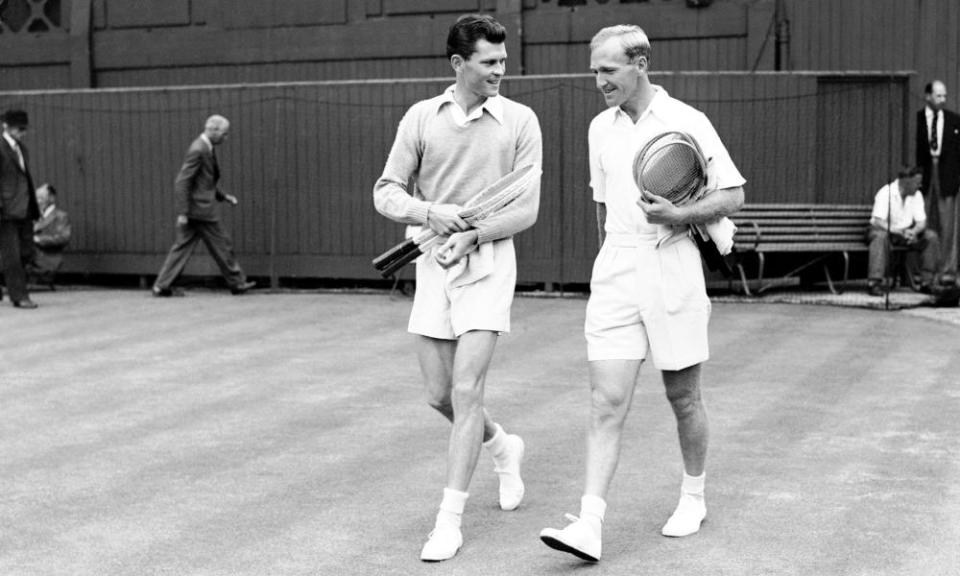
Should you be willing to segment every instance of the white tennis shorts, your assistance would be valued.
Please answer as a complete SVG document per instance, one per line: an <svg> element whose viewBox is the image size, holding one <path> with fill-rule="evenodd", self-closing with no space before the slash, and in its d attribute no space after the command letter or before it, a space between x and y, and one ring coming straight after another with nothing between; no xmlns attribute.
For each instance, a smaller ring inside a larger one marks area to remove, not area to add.
<svg viewBox="0 0 960 576"><path fill-rule="evenodd" d="M416 286L413 306L408 325L409 332L439 339L454 340L470 330L485 330L505 333L510 331L510 313L516 282L516 259L512 238L494 241L494 264L492 273L466 286L452 287L448 279L453 272L441 267L434 258L434 249L419 258L416 265Z"/></svg>
<svg viewBox="0 0 960 576"><path fill-rule="evenodd" d="M608 235L594 264L591 282L591 292L586 311L585 332L588 348L588 360L644 360L649 356L657 370L678 370L706 361L709 357L707 329L711 305L707 296L699 251L691 238L683 237L657 248L655 235L618 234Z"/></svg>

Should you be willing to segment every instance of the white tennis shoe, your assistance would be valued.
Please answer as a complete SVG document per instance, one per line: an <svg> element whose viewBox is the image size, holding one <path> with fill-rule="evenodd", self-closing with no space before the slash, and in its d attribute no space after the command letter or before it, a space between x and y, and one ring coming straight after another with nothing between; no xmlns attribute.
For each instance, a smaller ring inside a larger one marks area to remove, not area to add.
<svg viewBox="0 0 960 576"><path fill-rule="evenodd" d="M581 559L591 562L598 562L601 556L602 543L600 534L596 533L589 523L571 514L565 514L566 518L572 523L560 530L549 528L543 529L540 534L541 540L548 546L554 549L572 554Z"/></svg>
<svg viewBox="0 0 960 576"><path fill-rule="evenodd" d="M699 531L701 524L707 515L704 499L687 494L682 494L675 510L661 530L662 535L669 537L683 537L691 535Z"/></svg>
<svg viewBox="0 0 960 576"><path fill-rule="evenodd" d="M525 444L520 436L513 434L508 434L505 439L506 447L500 456L494 458L495 470L499 477L499 499L501 510L510 511L516 509L523 499L525 492L525 487L520 474L520 469L525 450Z"/></svg>
<svg viewBox="0 0 960 576"><path fill-rule="evenodd" d="M425 562L437 562L447 560L455 556L458 551L461 547L463 542L461 530L454 526L444 523L438 523L430 533L427 540L422 549L420 559Z"/></svg>

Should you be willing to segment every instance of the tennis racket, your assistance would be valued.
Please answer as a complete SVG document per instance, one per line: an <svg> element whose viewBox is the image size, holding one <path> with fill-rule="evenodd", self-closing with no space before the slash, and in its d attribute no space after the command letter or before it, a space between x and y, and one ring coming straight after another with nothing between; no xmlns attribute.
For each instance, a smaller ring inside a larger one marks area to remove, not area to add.
<svg viewBox="0 0 960 576"><path fill-rule="evenodd" d="M512 171L486 187L470 199L457 214L469 224L473 225L500 211L523 195L529 188L529 184L540 171L534 164L528 164ZM383 253L372 261L374 268L378 270L383 278L387 278L408 263L420 256L437 243L440 236L429 228L412 238L404 241Z"/></svg>
<svg viewBox="0 0 960 576"><path fill-rule="evenodd" d="M656 136L645 145L634 157L633 172L638 188L664 198L678 206L694 202L702 198L707 192L707 162L697 142L688 133L677 131L668 131ZM701 225L690 224L690 231L709 269L713 271L719 271L729 277L732 271L713 240Z"/></svg>

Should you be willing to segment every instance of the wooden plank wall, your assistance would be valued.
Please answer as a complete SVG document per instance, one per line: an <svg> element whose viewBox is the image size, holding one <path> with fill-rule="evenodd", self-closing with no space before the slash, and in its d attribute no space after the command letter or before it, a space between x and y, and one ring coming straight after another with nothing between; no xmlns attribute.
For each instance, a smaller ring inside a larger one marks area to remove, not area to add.
<svg viewBox="0 0 960 576"><path fill-rule="evenodd" d="M223 211L245 269L258 276L374 279L370 258L401 239L402 227L387 221L373 211L371 189L382 168L400 118L411 103L439 92L450 80L341 82L178 88L0 93L0 108L23 107L32 115L28 141L36 180L53 182L61 192L61 204L72 216L75 234L65 266L72 271L154 275L173 236L172 184L184 151L210 113L222 113L232 120L231 138L219 153L224 172L223 188L241 198L241 206ZM906 77L820 77L811 74L663 73L652 75L668 92L705 111L712 120L748 181L749 202L865 202L897 164L850 134L880 138L903 129ZM518 237L521 282L585 282L596 247L594 209L588 188L586 132L591 118L604 107L590 75L513 77L505 82L505 94L534 108L545 133L542 212L536 227ZM195 259L188 274L217 274L208 259Z"/></svg>

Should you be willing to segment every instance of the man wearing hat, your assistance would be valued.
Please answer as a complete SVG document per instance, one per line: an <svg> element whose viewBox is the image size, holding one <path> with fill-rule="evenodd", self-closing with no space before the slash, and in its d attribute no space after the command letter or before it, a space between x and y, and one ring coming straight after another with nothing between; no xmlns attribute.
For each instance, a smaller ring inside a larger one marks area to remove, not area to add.
<svg viewBox="0 0 960 576"><path fill-rule="evenodd" d="M39 218L39 209L36 201L34 186L29 170L29 157L26 147L20 142L27 131L28 117L24 110L8 110L2 116L2 134L0 138L0 253L7 290L14 307L25 309L32 309L38 306L28 297L26 265L34 260L33 234L33 222Z"/></svg>

